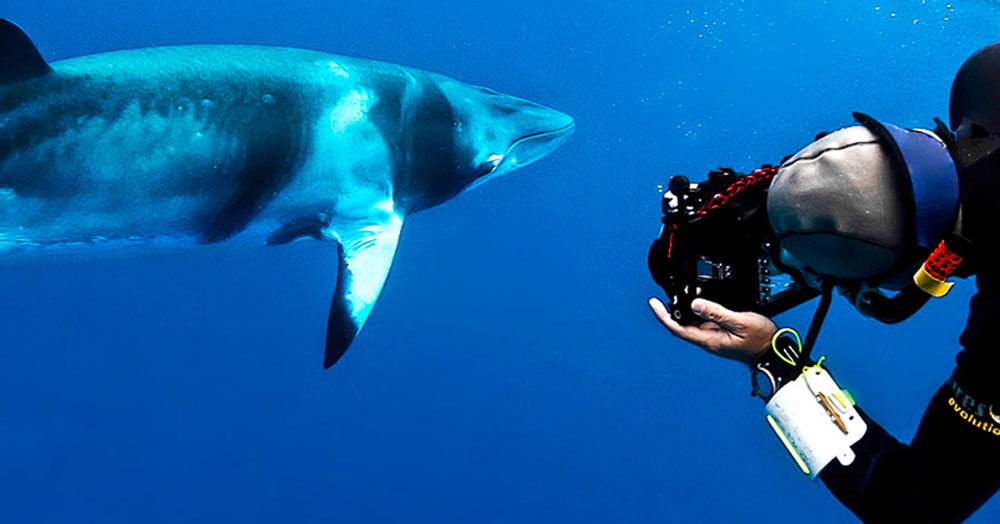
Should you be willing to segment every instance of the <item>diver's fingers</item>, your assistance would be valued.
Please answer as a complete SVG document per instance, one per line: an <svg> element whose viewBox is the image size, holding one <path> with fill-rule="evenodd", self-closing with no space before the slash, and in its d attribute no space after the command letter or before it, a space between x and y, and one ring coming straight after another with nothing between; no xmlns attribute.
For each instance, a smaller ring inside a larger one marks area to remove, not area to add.
<svg viewBox="0 0 1000 524"><path fill-rule="evenodd" d="M745 330L745 326L743 322L739 320L738 314L717 303L698 298L693 301L691 307L692 311L699 317L717 324L722 328L735 334L739 335Z"/></svg>
<svg viewBox="0 0 1000 524"><path fill-rule="evenodd" d="M650 307L654 314L661 323L662 324L669 329L668 323L672 320L666 307L662 302L662 301L656 298L650 298L648 302Z"/></svg>
<svg viewBox="0 0 1000 524"><path fill-rule="evenodd" d="M707 349L717 348L722 342L721 338L728 336L728 332L720 329L710 323L706 323L701 326L689 326L681 325L671 317L664 304L656 298L650 298L649 304L657 318L671 333L679 338Z"/></svg>

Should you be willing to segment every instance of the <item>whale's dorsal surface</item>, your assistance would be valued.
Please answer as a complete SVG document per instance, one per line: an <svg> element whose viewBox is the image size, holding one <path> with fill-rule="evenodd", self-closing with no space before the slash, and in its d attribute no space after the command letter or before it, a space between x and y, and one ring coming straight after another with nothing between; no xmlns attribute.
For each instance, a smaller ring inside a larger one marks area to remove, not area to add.
<svg viewBox="0 0 1000 524"><path fill-rule="evenodd" d="M199 46L163 47L98 54L48 64L19 27L0 19L0 265L33 264L46 261L128 256L173 250L282 245L305 238L335 242L340 256L337 283L329 313L325 365L329 367L343 355L369 316L388 275L406 215L440 204L475 185L543 158L571 136L574 121L558 111L439 75L396 65L305 50L249 46Z"/></svg>
<svg viewBox="0 0 1000 524"><path fill-rule="evenodd" d="M6 20L0 19L0 84L25 80L50 73L51 69L30 39L19 27Z"/></svg>

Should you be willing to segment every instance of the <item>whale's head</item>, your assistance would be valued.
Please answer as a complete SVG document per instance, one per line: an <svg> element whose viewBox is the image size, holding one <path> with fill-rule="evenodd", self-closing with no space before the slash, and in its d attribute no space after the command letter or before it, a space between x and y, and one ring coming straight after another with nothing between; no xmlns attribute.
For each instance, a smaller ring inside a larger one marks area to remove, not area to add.
<svg viewBox="0 0 1000 524"><path fill-rule="evenodd" d="M504 174L542 159L566 142L574 132L574 121L570 116L550 108L522 99L501 94L489 89L468 84L438 74L410 71L419 86L401 103L404 124L400 150L405 160L403 176L395 180L394 199L400 210L410 213L438 205L462 192Z"/></svg>
<svg viewBox="0 0 1000 524"><path fill-rule="evenodd" d="M452 107L454 123L454 139L458 172L464 183L464 189L470 189L504 174L542 159L567 142L574 130L574 120L562 112L519 98L498 93L492 90L451 80L439 84Z"/></svg>

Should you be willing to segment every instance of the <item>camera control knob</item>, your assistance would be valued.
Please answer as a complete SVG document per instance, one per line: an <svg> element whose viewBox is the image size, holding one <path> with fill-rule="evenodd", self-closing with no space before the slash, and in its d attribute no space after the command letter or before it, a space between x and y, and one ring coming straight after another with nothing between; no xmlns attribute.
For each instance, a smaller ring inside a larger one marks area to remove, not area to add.
<svg viewBox="0 0 1000 524"><path fill-rule="evenodd" d="M690 182L688 178L682 175L675 175L669 180L668 188L671 193L679 198L687 195L690 191Z"/></svg>

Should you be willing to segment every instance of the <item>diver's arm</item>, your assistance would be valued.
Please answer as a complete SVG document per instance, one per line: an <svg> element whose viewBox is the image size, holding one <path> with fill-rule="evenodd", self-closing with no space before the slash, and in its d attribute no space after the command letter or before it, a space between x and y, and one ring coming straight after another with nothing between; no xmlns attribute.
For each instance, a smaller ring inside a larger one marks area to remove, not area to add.
<svg viewBox="0 0 1000 524"><path fill-rule="evenodd" d="M973 298L968 326L961 339L964 350L959 356L954 376L933 397L912 443L908 445L900 443L862 411L858 410L868 426L864 436L851 447L856 456L848 467L833 459L821 472L820 477L835 496L849 509L866 522L919 523L960 522L983 504L1000 486L1000 422L994 422L990 414L990 402L1000 402L1000 348L996 348L994 324L1000 319L1000 293L986 293L980 276L980 293ZM717 355L744 362L753 361L766 352L776 328L766 318L754 313L735 313L705 300L712 317L702 307L699 316L710 321L698 326L682 326L673 321L658 300L652 299L649 304L663 325L675 335Z"/></svg>
<svg viewBox="0 0 1000 524"><path fill-rule="evenodd" d="M908 446L899 442L862 412L868 427L865 437L852 447L857 457L850 466L842 466L834 460L821 472L820 477L835 496L849 509L866 523L944 523L961 522L982 505L997 489L999 448L996 442L998 438L987 431L962 420L953 409L952 388L945 384L933 398L912 443Z"/></svg>
<svg viewBox="0 0 1000 524"><path fill-rule="evenodd" d="M1000 423L991 416L992 402L1000 403L1000 382L996 373L1000 370L1000 352L996 346L996 322L1000 317L1000 293L984 292L983 280L980 276L980 293L973 298L968 325L960 340L964 347L953 375L932 398L914 438L909 445L900 443L864 414L869 426L865 435L853 448L858 458L850 465L845 467L834 461L823 470L820 477L835 496L865 522L960 522L986 502L1000 487Z"/></svg>

